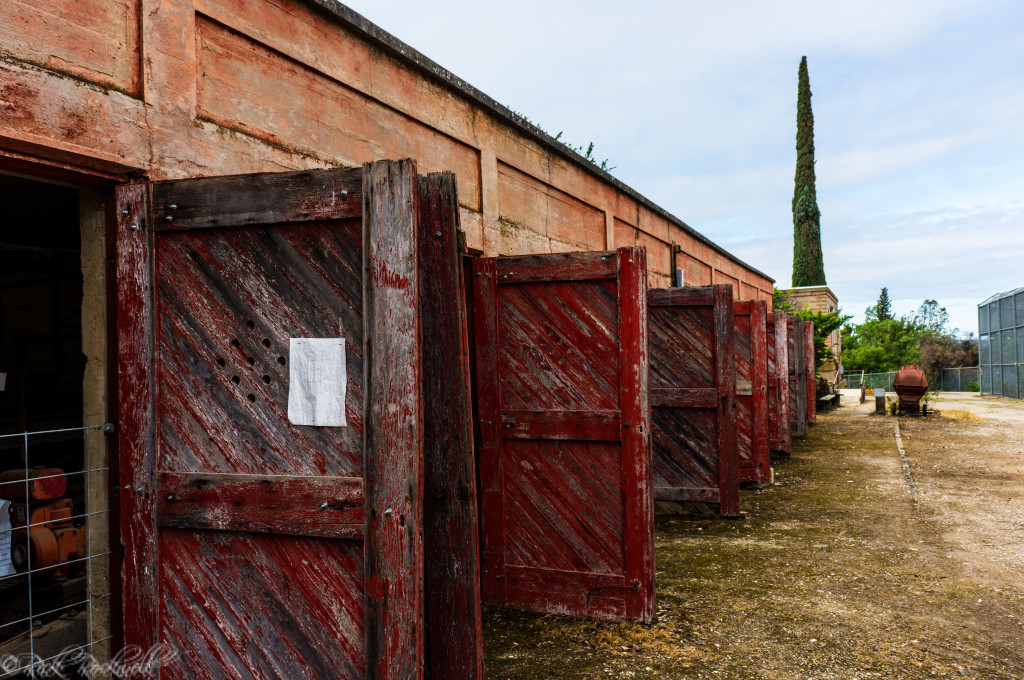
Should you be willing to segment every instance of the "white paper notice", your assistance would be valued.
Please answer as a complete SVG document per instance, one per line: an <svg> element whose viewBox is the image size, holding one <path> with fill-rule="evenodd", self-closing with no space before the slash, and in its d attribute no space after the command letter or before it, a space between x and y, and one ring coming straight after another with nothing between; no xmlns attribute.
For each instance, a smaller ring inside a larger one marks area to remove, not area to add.
<svg viewBox="0 0 1024 680"><path fill-rule="evenodd" d="M10 506L10 502L5 500L0 502L0 577L10 575L15 573L11 558L11 543L12 537L9 510Z"/></svg>
<svg viewBox="0 0 1024 680"><path fill-rule="evenodd" d="M290 371L288 413L289 421L296 425L329 426L347 426L345 408L347 379L345 343L343 338L290 338Z"/></svg>

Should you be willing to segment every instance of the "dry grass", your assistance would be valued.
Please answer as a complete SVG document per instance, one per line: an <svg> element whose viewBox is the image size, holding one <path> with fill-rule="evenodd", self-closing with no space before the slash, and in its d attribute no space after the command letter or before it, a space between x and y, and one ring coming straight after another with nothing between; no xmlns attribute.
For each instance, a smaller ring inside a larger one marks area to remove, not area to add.
<svg viewBox="0 0 1024 680"><path fill-rule="evenodd" d="M988 420L964 409L960 410L943 410L940 415L943 417L954 420L967 421L977 421Z"/></svg>

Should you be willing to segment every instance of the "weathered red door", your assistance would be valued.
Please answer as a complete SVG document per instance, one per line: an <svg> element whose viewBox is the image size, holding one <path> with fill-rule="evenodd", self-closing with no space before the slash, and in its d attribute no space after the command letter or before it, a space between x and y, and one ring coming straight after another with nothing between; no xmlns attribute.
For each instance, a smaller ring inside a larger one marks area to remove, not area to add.
<svg viewBox="0 0 1024 680"><path fill-rule="evenodd" d="M121 508L125 642L148 651L162 644L162 677L414 678L422 675L424 651L422 517L421 366L415 226L417 197L415 162L378 162L362 168L148 183L123 187L118 193Z"/></svg>
<svg viewBox="0 0 1024 680"><path fill-rule="evenodd" d="M653 617L654 572L648 386L646 254L643 248L623 248L615 252L525 256L479 259L474 262L475 355L480 446L482 591L485 602L532 610L616 619L650 621Z"/></svg>
<svg viewBox="0 0 1024 680"><path fill-rule="evenodd" d="M807 419L808 423L816 423L816 367L814 347L814 326L813 322L804 320L804 356L806 364L807 404Z"/></svg>
<svg viewBox="0 0 1024 680"><path fill-rule="evenodd" d="M760 300L748 300L734 302L734 317L736 360L737 439L740 482L766 483L770 478L770 459L768 435L766 327L767 302Z"/></svg>
<svg viewBox="0 0 1024 680"><path fill-rule="evenodd" d="M736 386L732 290L728 284L704 287L651 289L648 293L651 370L651 390L654 493L656 512L669 514L714 512L726 516L739 516L739 484L737 461L735 390Z"/></svg>
<svg viewBox="0 0 1024 680"><path fill-rule="evenodd" d="M784 456L789 455L791 451L791 439L789 421L789 392L787 344L788 331L785 312L775 311L768 314L767 319L766 346L767 350L768 380L769 431L770 449Z"/></svg>
<svg viewBox="0 0 1024 680"><path fill-rule="evenodd" d="M806 364L804 353L804 327L802 319L788 315L787 320L787 357L789 365L790 417L791 432L801 437L806 436L807 432L807 397Z"/></svg>

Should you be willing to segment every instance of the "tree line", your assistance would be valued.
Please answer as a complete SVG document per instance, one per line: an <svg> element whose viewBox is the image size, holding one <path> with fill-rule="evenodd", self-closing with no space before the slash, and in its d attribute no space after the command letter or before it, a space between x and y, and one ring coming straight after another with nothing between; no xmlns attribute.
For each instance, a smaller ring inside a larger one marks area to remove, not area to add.
<svg viewBox="0 0 1024 680"><path fill-rule="evenodd" d="M949 327L949 312L934 299L924 300L917 310L897 318L893 313L887 288L883 287L876 304L865 309L865 321L860 324L845 324L841 330L843 367L845 372L860 371L871 373L894 371L907 364L917 364L931 377L937 377L941 368L978 365L978 343L972 332L967 338L960 338L958 329Z"/></svg>

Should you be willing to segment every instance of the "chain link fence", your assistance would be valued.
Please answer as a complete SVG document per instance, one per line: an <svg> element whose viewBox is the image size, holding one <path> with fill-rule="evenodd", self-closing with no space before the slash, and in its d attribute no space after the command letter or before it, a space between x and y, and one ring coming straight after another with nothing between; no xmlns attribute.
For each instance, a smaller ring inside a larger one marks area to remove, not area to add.
<svg viewBox="0 0 1024 680"><path fill-rule="evenodd" d="M929 389L937 391L978 391L980 384L979 367L959 367L957 368L943 368L939 375L928 376ZM893 384L897 371L877 373L845 373L844 378L849 389L860 389L863 384L865 390L883 388L888 392L894 391Z"/></svg>

